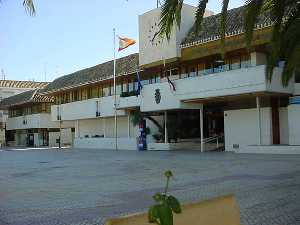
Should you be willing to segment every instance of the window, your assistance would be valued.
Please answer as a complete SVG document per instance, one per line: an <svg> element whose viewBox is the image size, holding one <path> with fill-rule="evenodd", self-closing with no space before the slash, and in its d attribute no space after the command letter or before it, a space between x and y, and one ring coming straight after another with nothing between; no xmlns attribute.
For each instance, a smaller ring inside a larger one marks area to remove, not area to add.
<svg viewBox="0 0 300 225"><path fill-rule="evenodd" d="M295 81L296 83L300 83L300 71L298 70L296 70L295 73Z"/></svg>
<svg viewBox="0 0 300 225"><path fill-rule="evenodd" d="M123 92L128 92L128 80L125 80L124 78L122 86L122 92L125 93Z"/></svg>
<svg viewBox="0 0 300 225"><path fill-rule="evenodd" d="M187 78L188 76L188 68L187 67L183 67L182 70L181 78Z"/></svg>
<svg viewBox="0 0 300 225"><path fill-rule="evenodd" d="M251 66L251 64L250 55L248 54L244 54L243 56L242 54L241 61L241 68L247 68Z"/></svg>
<svg viewBox="0 0 300 225"><path fill-rule="evenodd" d="M196 70L195 66L193 66L189 68L189 77L194 77L198 74L196 74Z"/></svg>
<svg viewBox="0 0 300 225"><path fill-rule="evenodd" d="M46 103L42 103L41 112L46 112Z"/></svg>
<svg viewBox="0 0 300 225"><path fill-rule="evenodd" d="M92 88L87 88L87 99L91 99L92 97Z"/></svg>
<svg viewBox="0 0 300 225"><path fill-rule="evenodd" d="M86 100L87 98L87 90L85 89L81 89L81 100Z"/></svg>
<svg viewBox="0 0 300 225"><path fill-rule="evenodd" d="M91 96L93 98L98 98L98 87L93 87L91 93L92 91Z"/></svg>
<svg viewBox="0 0 300 225"><path fill-rule="evenodd" d="M79 96L77 95L79 95L78 90L76 90L72 92L72 101L78 101L79 100Z"/></svg>
<svg viewBox="0 0 300 225"><path fill-rule="evenodd" d="M230 67L231 70L240 69L241 67L241 57L239 56L234 56L236 57L232 57L231 60L231 67L230 65L231 69Z"/></svg>
<svg viewBox="0 0 300 225"><path fill-rule="evenodd" d="M128 91L130 92L134 91L134 84L131 80L128 84Z"/></svg>
<svg viewBox="0 0 300 225"><path fill-rule="evenodd" d="M67 103L71 102L70 101L70 92L66 92L65 95L66 104Z"/></svg>
<svg viewBox="0 0 300 225"><path fill-rule="evenodd" d="M110 95L110 89L109 85L105 84L107 85L103 86L103 96L105 97Z"/></svg>
<svg viewBox="0 0 300 225"><path fill-rule="evenodd" d="M121 94L122 90L122 86L123 85L120 84L116 85L116 94L119 95Z"/></svg>
<svg viewBox="0 0 300 225"><path fill-rule="evenodd" d="M204 63L200 63L200 65L199 63L197 67L198 69L198 76L200 76L204 74L205 70L205 64Z"/></svg>
<svg viewBox="0 0 300 225"><path fill-rule="evenodd" d="M158 73L158 75L156 75L155 79L156 83L160 83L161 81L161 77Z"/></svg>
<svg viewBox="0 0 300 225"><path fill-rule="evenodd" d="M112 83L109 83L109 88L110 92L109 90L109 96L114 95L114 88Z"/></svg>
<svg viewBox="0 0 300 225"><path fill-rule="evenodd" d="M98 90L98 95L99 97L103 97L103 89L102 85L99 85Z"/></svg>
<svg viewBox="0 0 300 225"><path fill-rule="evenodd" d="M151 77L150 82L152 84L156 83L156 76L155 75Z"/></svg>
<svg viewBox="0 0 300 225"><path fill-rule="evenodd" d="M147 79L143 80L141 80L141 83L144 87L144 85L148 85L149 84L149 80ZM138 84L136 84L136 90L138 88Z"/></svg>

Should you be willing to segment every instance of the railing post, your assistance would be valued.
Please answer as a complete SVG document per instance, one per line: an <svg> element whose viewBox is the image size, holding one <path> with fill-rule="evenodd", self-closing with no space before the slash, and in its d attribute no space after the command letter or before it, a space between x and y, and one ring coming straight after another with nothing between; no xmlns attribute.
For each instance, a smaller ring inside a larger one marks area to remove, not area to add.
<svg viewBox="0 0 300 225"><path fill-rule="evenodd" d="M216 140L217 142L217 150L219 147L219 138L218 136Z"/></svg>

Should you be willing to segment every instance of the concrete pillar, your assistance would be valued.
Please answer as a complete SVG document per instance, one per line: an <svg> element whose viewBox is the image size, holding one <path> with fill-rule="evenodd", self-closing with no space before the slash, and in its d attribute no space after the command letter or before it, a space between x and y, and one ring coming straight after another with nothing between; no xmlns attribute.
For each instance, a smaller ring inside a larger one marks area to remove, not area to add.
<svg viewBox="0 0 300 225"><path fill-rule="evenodd" d="M130 111L128 111L128 138L130 138L130 123L131 125L130 116Z"/></svg>
<svg viewBox="0 0 300 225"><path fill-rule="evenodd" d="M59 148L61 148L62 140L62 122L60 119L59 124Z"/></svg>
<svg viewBox="0 0 300 225"><path fill-rule="evenodd" d="M165 143L168 143L168 137L167 122L167 111L164 112L164 119L165 117L164 122L165 120L164 124L165 136Z"/></svg>
<svg viewBox="0 0 300 225"><path fill-rule="evenodd" d="M258 95L256 98L257 113L257 117L258 131L258 145L261 145L262 144L261 129L261 111L260 98Z"/></svg>
<svg viewBox="0 0 300 225"><path fill-rule="evenodd" d="M75 136L76 138L80 138L79 122L79 120L76 120L75 123Z"/></svg>
<svg viewBox="0 0 300 225"><path fill-rule="evenodd" d="M40 145L39 141L39 137L40 137L39 133L34 133L34 147L39 147L40 146L39 143Z"/></svg>
<svg viewBox="0 0 300 225"><path fill-rule="evenodd" d="M201 152L204 152L204 144L203 129L203 104L200 109L200 132L201 148Z"/></svg>
<svg viewBox="0 0 300 225"><path fill-rule="evenodd" d="M104 134L104 138L106 138L106 120L107 119L103 118L103 122Z"/></svg>

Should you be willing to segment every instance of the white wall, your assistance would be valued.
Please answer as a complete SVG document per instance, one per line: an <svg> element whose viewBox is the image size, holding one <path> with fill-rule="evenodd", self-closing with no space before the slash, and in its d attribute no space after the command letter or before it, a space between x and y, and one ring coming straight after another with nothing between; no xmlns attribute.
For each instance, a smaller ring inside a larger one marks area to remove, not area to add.
<svg viewBox="0 0 300 225"><path fill-rule="evenodd" d="M138 96L122 97L118 97L117 106L118 109L128 108L132 108L139 107L140 105L141 97L140 95Z"/></svg>
<svg viewBox="0 0 300 225"><path fill-rule="evenodd" d="M289 136L289 144L292 145L300 145L300 105L298 104L288 105L288 118Z"/></svg>
<svg viewBox="0 0 300 225"><path fill-rule="evenodd" d="M115 148L115 138L75 138L74 143L74 148L92 149L107 150L114 150ZM118 138L118 149L121 150L137 150L137 145L136 138Z"/></svg>
<svg viewBox="0 0 300 225"><path fill-rule="evenodd" d="M49 147L58 147L59 145L60 144L56 143L56 140L59 139L60 133L58 132L49 132Z"/></svg>
<svg viewBox="0 0 300 225"><path fill-rule="evenodd" d="M23 116L8 118L7 123L7 130L25 129L40 128L57 128L59 127L59 123L51 121L51 115L47 113L43 113L39 114L35 114ZM24 119L27 123L25 124L23 123Z"/></svg>
<svg viewBox="0 0 300 225"><path fill-rule="evenodd" d="M182 56L179 46L192 26L194 22L195 12L196 8L192 6L184 4L182 8L182 14L181 29L179 30L177 26L174 26L169 41L165 39L159 39L158 35L155 41L153 46L151 41L154 35L159 29L158 25L160 20L161 8L154 9L139 16L139 59L140 65L144 65L159 61L163 59L170 59Z"/></svg>
<svg viewBox="0 0 300 225"><path fill-rule="evenodd" d="M283 107L279 108L279 116L280 134L280 144L289 144L289 134L288 117L288 111L287 107Z"/></svg>
<svg viewBox="0 0 300 225"><path fill-rule="evenodd" d="M281 69L275 69L273 78L271 83L267 83L265 75L265 71L266 65L259 66L229 71L203 76L187 78L174 81L176 88L176 94L180 100L185 100L201 98L206 98L222 96L234 95L252 93L256 92L289 93L293 93L293 82L287 88L283 88L281 84Z"/></svg>
<svg viewBox="0 0 300 225"><path fill-rule="evenodd" d="M159 111L174 109L199 109L201 106L201 104L189 104L182 102L178 93L177 92L177 88L181 88L183 87L179 87L182 85L183 79L181 80L177 80L175 84L176 88L176 92L173 91L168 82L158 83L154 84L146 85L143 87L141 96L142 96L140 109L142 112ZM161 98L160 102L157 105L155 98L156 90L160 90L159 91ZM184 90L187 91L189 90Z"/></svg>
<svg viewBox="0 0 300 225"><path fill-rule="evenodd" d="M239 145L240 149L248 145L259 145L259 137L258 114L256 109L247 109L224 111L224 121L225 143L225 151L236 151L233 147L234 144ZM270 145L272 142L272 125L271 108L261 108L261 127L262 145Z"/></svg>
<svg viewBox="0 0 300 225"><path fill-rule="evenodd" d="M286 87L283 86L282 81L282 68L275 67L274 69L271 82L267 81L266 82L266 89L268 92L279 93L293 94L294 90L294 83L293 79L290 80L288 86Z"/></svg>
<svg viewBox="0 0 300 225"><path fill-rule="evenodd" d="M252 52L251 55L251 64L252 66L265 65L267 61L266 54L264 53L256 52Z"/></svg>
<svg viewBox="0 0 300 225"><path fill-rule="evenodd" d="M72 145L73 141L73 138L72 133L70 128L65 128L61 130L61 142L62 146L68 146ZM59 147L59 143L56 143L56 140L59 139L60 135L60 132L49 132L49 147Z"/></svg>
<svg viewBox="0 0 300 225"><path fill-rule="evenodd" d="M15 142L17 146L25 146L27 143L27 133L24 131L20 130L19 132L18 130L15 134Z"/></svg>
<svg viewBox="0 0 300 225"><path fill-rule="evenodd" d="M295 83L294 86L294 95L300 95L300 83Z"/></svg>
<svg viewBox="0 0 300 225"><path fill-rule="evenodd" d="M79 125L79 136L81 137L85 137L83 136L87 135L90 137L94 136L95 135L104 135L104 120L99 118L98 119L80 120L78 121Z"/></svg>
<svg viewBox="0 0 300 225"><path fill-rule="evenodd" d="M111 118L102 118L83 120L78 120L78 128L76 132L76 135L78 131L79 137L84 138L86 134L87 135L88 135L90 139L91 137L97 135L102 136L100 135L105 135L106 138L110 138L114 137L114 117L109 117ZM128 116L124 116L120 117L120 115L117 119L117 131L118 137L128 137ZM133 126L130 119L129 123L130 125L130 137L137 137L138 128Z"/></svg>
<svg viewBox="0 0 300 225"><path fill-rule="evenodd" d="M109 96L107 97L90 99L82 101L73 102L65 104L59 105L60 106L56 105L51 106L51 120L53 121L57 121L58 110L60 111L61 119L64 120L72 120L87 119L96 118L97 106L97 101L98 103L98 112L100 112L100 117L109 117L114 116L114 100L113 96ZM118 110L118 115L125 115L125 111L123 110Z"/></svg>

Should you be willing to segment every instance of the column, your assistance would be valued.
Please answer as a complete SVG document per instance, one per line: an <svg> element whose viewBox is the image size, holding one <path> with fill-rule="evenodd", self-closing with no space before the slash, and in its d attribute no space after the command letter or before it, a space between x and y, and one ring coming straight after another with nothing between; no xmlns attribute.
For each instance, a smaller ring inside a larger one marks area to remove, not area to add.
<svg viewBox="0 0 300 225"><path fill-rule="evenodd" d="M103 122L104 134L104 138L106 138L106 120L107 119L103 118Z"/></svg>
<svg viewBox="0 0 300 225"><path fill-rule="evenodd" d="M165 143L168 143L168 137L167 122L167 111L164 112L164 117L165 123L164 123L165 137Z"/></svg>
<svg viewBox="0 0 300 225"><path fill-rule="evenodd" d="M204 144L203 129L203 105L201 105L200 112L200 132L201 148L201 152L204 152Z"/></svg>
<svg viewBox="0 0 300 225"><path fill-rule="evenodd" d="M130 117L130 111L128 111L128 138L130 138L130 122L131 124Z"/></svg>
<svg viewBox="0 0 300 225"><path fill-rule="evenodd" d="M258 133L258 145L261 145L262 144L261 131L261 109L260 102L260 98L258 95L256 98L257 113L257 117Z"/></svg>
<svg viewBox="0 0 300 225"><path fill-rule="evenodd" d="M76 138L80 138L79 124L79 120L76 120L75 125L75 136Z"/></svg>
<svg viewBox="0 0 300 225"><path fill-rule="evenodd" d="M60 119L59 124L59 148L61 148L62 140L62 134L61 130L62 128L61 127L62 123L61 125L62 121Z"/></svg>

